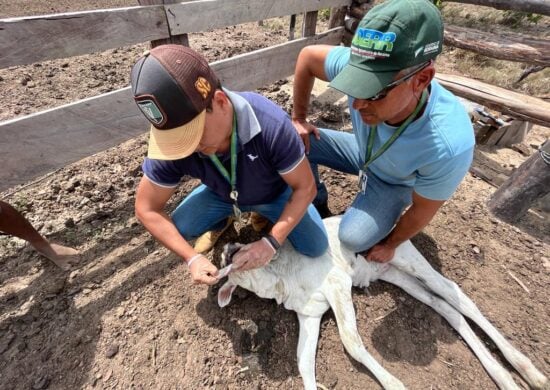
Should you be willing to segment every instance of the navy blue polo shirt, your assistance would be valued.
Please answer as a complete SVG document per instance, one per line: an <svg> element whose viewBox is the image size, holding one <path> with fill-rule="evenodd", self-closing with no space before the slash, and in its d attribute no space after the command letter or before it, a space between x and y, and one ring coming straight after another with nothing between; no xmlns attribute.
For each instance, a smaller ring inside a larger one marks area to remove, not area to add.
<svg viewBox="0 0 550 390"><path fill-rule="evenodd" d="M233 92L223 89L232 102L237 118L238 151L237 156L237 190L239 194L238 201L240 205L253 205L269 203L287 189L287 185L280 175L290 172L305 158L304 146L288 116L281 108L261 95L250 92ZM185 175L198 179L228 203L233 203L229 197L231 186L218 170L208 156L196 152L187 157L177 160L160 160L146 158L142 166L144 175L155 184L164 187L176 187ZM230 171L230 151L218 157L229 173Z"/></svg>

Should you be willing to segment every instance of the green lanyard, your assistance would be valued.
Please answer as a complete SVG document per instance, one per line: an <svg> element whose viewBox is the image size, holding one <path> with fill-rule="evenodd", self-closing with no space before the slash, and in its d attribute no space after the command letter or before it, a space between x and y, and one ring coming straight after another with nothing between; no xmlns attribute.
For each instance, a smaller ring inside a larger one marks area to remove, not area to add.
<svg viewBox="0 0 550 390"><path fill-rule="evenodd" d="M231 156L231 176L215 154L209 155L209 157L223 177L231 184L231 189L230 198L237 204L238 193L236 189L236 177L237 155L237 122L236 115L237 114L233 113L233 125L231 139L231 146L230 150Z"/></svg>
<svg viewBox="0 0 550 390"><path fill-rule="evenodd" d="M376 153L371 157L372 150L374 145L374 141L377 131L377 125L372 126L370 130L366 153L365 158L365 163L362 169L365 173L370 164L384 153L395 141L405 130L408 125L412 122L419 112L423 106L427 99L428 95L427 91L425 89L420 100L416 107L414 111L396 131L392 135Z"/></svg>

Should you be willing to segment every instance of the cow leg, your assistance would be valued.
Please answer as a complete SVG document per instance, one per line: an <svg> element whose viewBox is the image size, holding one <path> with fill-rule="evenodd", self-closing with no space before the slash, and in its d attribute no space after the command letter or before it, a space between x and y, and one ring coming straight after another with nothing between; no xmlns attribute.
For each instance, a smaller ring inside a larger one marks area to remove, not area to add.
<svg viewBox="0 0 550 390"><path fill-rule="evenodd" d="M469 297L465 295L458 285L445 277L433 269L427 261L410 242L405 242L398 250L400 254L393 259L391 264L406 273L420 280L425 287L435 293L461 313L469 318L477 324L493 341L500 350L504 356L517 371L529 384L532 388L541 389L547 384L547 379L542 373L537 370L528 358L512 346L488 320L484 317L475 304Z"/></svg>
<svg viewBox="0 0 550 390"><path fill-rule="evenodd" d="M348 353L356 360L360 362L367 367L385 389L405 389L403 383L393 376L370 355L364 346L357 329L355 310L353 306L351 293L352 283L351 278L343 271L336 278L333 274L327 278L327 287L322 290L329 303L335 315L341 339Z"/></svg>
<svg viewBox="0 0 550 390"><path fill-rule="evenodd" d="M500 389L519 389L508 372L499 364L475 334L460 312L443 300L428 290L416 279L396 268L392 267L378 278L393 284L401 288L418 300L431 307L446 319L449 323L462 337L479 359L488 373L493 379Z"/></svg>
<svg viewBox="0 0 550 390"><path fill-rule="evenodd" d="M299 325L299 338L297 352L298 367L303 381L305 390L316 390L317 388L315 377L315 357L319 334L319 330L321 318L308 316L298 313Z"/></svg>

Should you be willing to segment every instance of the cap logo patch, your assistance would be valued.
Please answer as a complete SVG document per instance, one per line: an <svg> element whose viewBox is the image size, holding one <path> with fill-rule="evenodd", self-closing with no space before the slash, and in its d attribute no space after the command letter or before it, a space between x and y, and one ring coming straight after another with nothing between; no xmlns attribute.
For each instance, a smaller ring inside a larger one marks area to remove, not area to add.
<svg viewBox="0 0 550 390"><path fill-rule="evenodd" d="M154 124L158 125L164 122L164 117L161 111L153 100L142 100L137 102L138 107L150 122Z"/></svg>
<svg viewBox="0 0 550 390"><path fill-rule="evenodd" d="M393 50L393 44L396 39L396 34L393 32L383 32L371 29L362 28L358 28L352 42L352 45L357 46L359 49L366 50L384 51L388 53Z"/></svg>
<svg viewBox="0 0 550 390"><path fill-rule="evenodd" d="M437 52L439 50L440 42L441 41L437 41L428 44L424 47L424 51L423 54L425 55L429 54L433 52Z"/></svg>
<svg viewBox="0 0 550 390"><path fill-rule="evenodd" d="M210 83L205 78L201 77L200 77L196 80L195 84L195 88L203 98L204 99L206 99L212 89Z"/></svg>

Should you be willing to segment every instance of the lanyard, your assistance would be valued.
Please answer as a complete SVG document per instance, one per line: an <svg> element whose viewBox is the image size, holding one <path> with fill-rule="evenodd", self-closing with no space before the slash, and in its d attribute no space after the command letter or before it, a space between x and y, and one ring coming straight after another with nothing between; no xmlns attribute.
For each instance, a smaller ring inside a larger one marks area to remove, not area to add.
<svg viewBox="0 0 550 390"><path fill-rule="evenodd" d="M371 127L365 157L365 163L362 170L366 172L368 166L385 152L405 130L408 125L412 122L419 112L426 101L428 94L426 90L424 90L420 100L412 114L408 117L405 121L392 135L381 147L375 154L371 157L372 150L374 145L374 141L377 131L377 126L375 125Z"/></svg>
<svg viewBox="0 0 550 390"><path fill-rule="evenodd" d="M237 154L237 122L236 115L234 112L233 117L233 125L231 139L231 145L230 149L231 159L231 176L215 154L209 155L209 157L223 177L230 183L231 189L230 198L236 202L238 197L238 193L236 190L236 176Z"/></svg>

